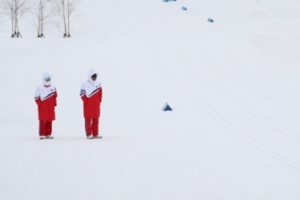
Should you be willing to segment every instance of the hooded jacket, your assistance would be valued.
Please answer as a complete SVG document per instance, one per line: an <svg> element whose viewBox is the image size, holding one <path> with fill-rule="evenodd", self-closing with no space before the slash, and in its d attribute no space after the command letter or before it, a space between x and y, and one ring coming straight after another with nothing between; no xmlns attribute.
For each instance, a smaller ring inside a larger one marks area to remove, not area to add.
<svg viewBox="0 0 300 200"><path fill-rule="evenodd" d="M97 72L95 70L91 69L89 73L88 78L83 84L82 82L80 95L83 102L84 118L99 118L100 116L100 105L102 101L102 88L100 83L97 80L95 81L91 78L95 73L97 76Z"/></svg>
<svg viewBox="0 0 300 200"><path fill-rule="evenodd" d="M57 92L55 86L51 85L51 75L47 73L44 73L42 79L43 84L39 85L36 89L35 94L35 101L38 107L38 116L39 120L44 121L51 121L55 120L55 107L57 104L56 100L57 96ZM49 79L49 81L46 80Z"/></svg>

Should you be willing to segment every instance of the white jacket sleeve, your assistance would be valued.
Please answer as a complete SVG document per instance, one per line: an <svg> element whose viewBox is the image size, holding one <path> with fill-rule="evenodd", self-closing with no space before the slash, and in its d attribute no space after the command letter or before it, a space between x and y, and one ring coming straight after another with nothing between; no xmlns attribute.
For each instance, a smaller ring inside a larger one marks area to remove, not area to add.
<svg viewBox="0 0 300 200"><path fill-rule="evenodd" d="M81 86L80 95L81 97L85 95L86 95L85 83L82 83Z"/></svg>
<svg viewBox="0 0 300 200"><path fill-rule="evenodd" d="M35 99L36 100L40 98L40 90L38 86L35 91L34 97Z"/></svg>

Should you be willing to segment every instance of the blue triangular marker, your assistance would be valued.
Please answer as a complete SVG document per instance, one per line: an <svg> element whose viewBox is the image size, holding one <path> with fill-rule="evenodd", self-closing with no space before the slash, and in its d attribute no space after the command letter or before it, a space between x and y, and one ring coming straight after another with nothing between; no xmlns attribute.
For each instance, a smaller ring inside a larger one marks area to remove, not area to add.
<svg viewBox="0 0 300 200"><path fill-rule="evenodd" d="M207 21L211 23L215 22L214 21L212 18L208 18L208 20Z"/></svg>
<svg viewBox="0 0 300 200"><path fill-rule="evenodd" d="M181 9L184 11L187 11L187 8L183 6Z"/></svg>
<svg viewBox="0 0 300 200"><path fill-rule="evenodd" d="M163 111L172 111L172 108L166 103L163 107Z"/></svg>

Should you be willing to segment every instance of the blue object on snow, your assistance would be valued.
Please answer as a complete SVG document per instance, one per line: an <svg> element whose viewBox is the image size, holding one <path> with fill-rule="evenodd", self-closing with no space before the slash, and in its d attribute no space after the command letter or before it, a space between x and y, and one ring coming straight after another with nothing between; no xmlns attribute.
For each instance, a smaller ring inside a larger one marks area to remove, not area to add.
<svg viewBox="0 0 300 200"><path fill-rule="evenodd" d="M183 6L181 9L184 11L187 11L187 8Z"/></svg>
<svg viewBox="0 0 300 200"><path fill-rule="evenodd" d="M177 0L163 0L163 2L173 2L171 1L175 2Z"/></svg>
<svg viewBox="0 0 300 200"><path fill-rule="evenodd" d="M165 103L165 105L163 107L163 111L172 111L172 108L167 104L169 103Z"/></svg>
<svg viewBox="0 0 300 200"><path fill-rule="evenodd" d="M209 17L207 21L211 23L215 22L214 21L214 20L210 18Z"/></svg>

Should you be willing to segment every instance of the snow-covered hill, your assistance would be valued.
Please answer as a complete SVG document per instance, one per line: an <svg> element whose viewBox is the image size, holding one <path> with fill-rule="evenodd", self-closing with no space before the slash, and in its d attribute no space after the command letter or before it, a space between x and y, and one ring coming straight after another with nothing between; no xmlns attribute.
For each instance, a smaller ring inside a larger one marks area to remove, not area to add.
<svg viewBox="0 0 300 200"><path fill-rule="evenodd" d="M55 26L49 25L46 39L37 39L31 15L24 17L22 32L24 39L9 39L9 19L0 19L0 87L2 94L0 100L0 200L76 200L147 199L260 200L298 200L300 196L300 68L299 3L295 0L246 0L210 1L180 0L166 3L158 0L128 0L124 1L81 1L77 9L77 17L73 20L72 39L63 39ZM86 79L90 68L98 70L104 93L100 130L104 140L86 140L83 126L82 105L79 93L81 83ZM39 141L37 112L33 97L35 87L41 83L41 76L44 71L51 73L58 92L57 119L54 123L54 141ZM167 102L175 109L171 112L163 112L161 108ZM208 23L207 18L213 18L216 22ZM182 6L187 7L187 11L180 10Z"/></svg>

